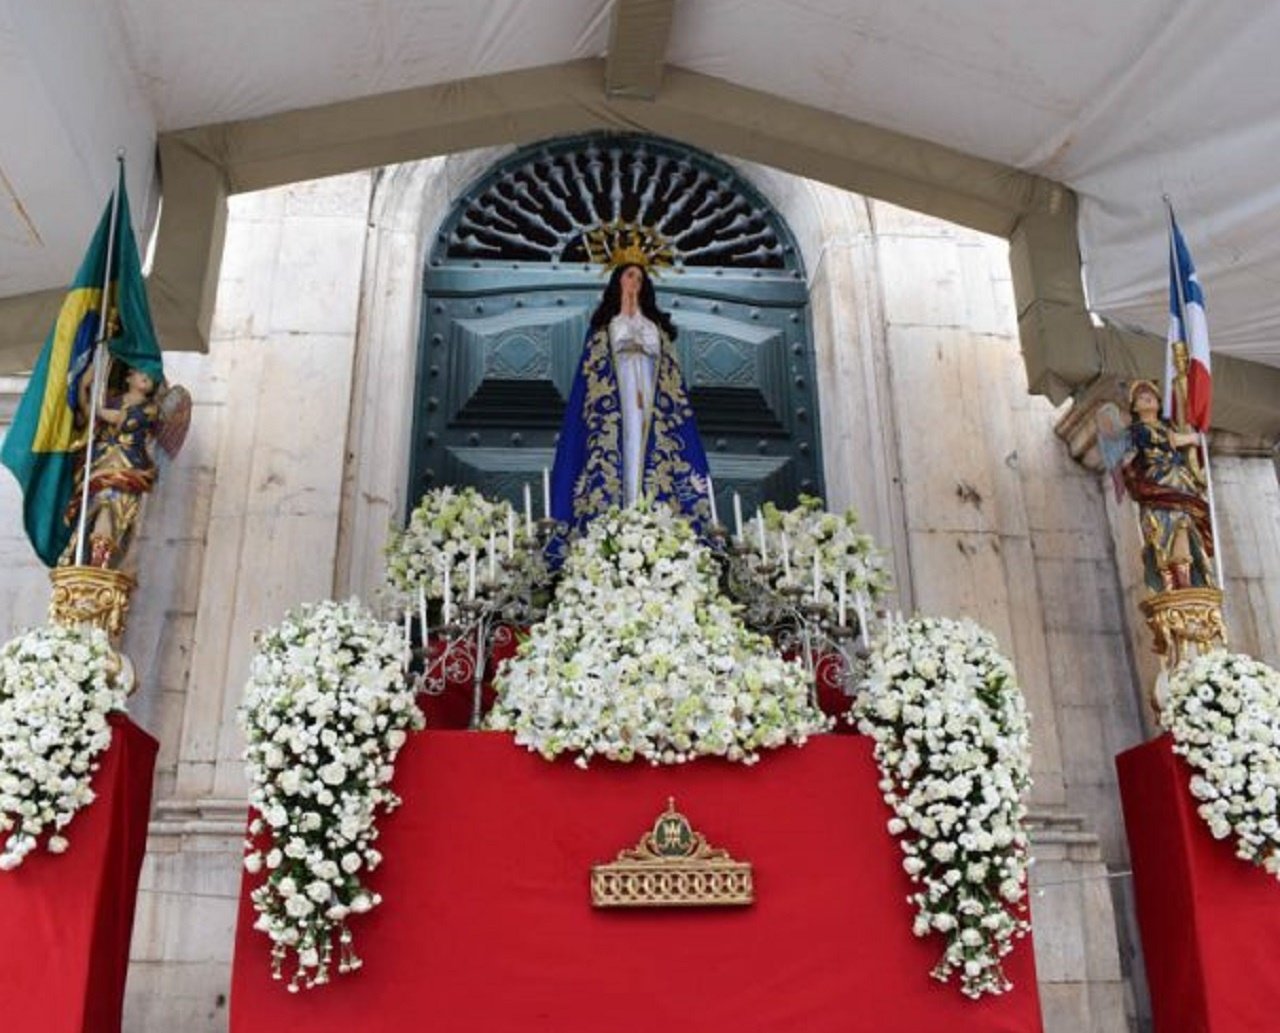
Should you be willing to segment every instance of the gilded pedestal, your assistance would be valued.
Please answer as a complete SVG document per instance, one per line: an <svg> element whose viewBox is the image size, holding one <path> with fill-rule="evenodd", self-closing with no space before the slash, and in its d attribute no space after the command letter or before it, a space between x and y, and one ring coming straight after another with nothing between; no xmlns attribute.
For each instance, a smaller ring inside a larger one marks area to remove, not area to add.
<svg viewBox="0 0 1280 1033"><path fill-rule="evenodd" d="M1222 612L1223 592L1213 588L1182 588L1154 594L1141 602L1140 606L1154 637L1154 650L1159 654L1166 669L1171 669L1202 652L1215 648L1226 648L1227 634Z"/></svg>
<svg viewBox="0 0 1280 1033"><path fill-rule="evenodd" d="M125 629L131 593L136 583L132 577L118 570L88 566L61 566L50 569L52 592L49 613L51 622L67 625L88 623L98 626L108 633L113 645L117 647Z"/></svg>

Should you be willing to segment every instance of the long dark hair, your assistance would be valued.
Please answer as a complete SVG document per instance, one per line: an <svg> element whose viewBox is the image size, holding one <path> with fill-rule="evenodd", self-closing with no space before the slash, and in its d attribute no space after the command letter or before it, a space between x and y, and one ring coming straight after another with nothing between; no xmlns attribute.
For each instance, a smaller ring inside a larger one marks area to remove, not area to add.
<svg viewBox="0 0 1280 1033"><path fill-rule="evenodd" d="M626 270L633 267L642 270L642 280L638 300L640 311L666 334L669 340L674 341L678 332L669 315L658 308L652 280L643 266L627 264L615 268L606 287L601 301L591 317L590 330L592 334L608 327L610 322L621 311L621 277Z"/></svg>

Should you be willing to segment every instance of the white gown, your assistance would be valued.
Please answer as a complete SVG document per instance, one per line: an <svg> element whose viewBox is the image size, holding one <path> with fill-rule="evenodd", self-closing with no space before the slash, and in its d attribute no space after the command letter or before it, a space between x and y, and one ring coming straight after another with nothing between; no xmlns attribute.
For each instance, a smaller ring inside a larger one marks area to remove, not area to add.
<svg viewBox="0 0 1280 1033"><path fill-rule="evenodd" d="M661 349L661 340L657 326L641 313L630 316L619 314L610 321L609 332L620 396L621 417L624 503L630 507L640 497L647 435L654 397L657 363Z"/></svg>

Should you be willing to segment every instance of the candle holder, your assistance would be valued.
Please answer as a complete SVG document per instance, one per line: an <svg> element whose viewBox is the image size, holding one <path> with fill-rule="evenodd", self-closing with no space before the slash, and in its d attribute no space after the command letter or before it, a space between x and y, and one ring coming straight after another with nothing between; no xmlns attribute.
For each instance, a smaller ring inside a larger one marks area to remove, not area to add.
<svg viewBox="0 0 1280 1033"><path fill-rule="evenodd" d="M831 637L833 641L841 643L857 640L859 633L857 628L846 625L835 624L827 629L827 634Z"/></svg>
<svg viewBox="0 0 1280 1033"><path fill-rule="evenodd" d="M813 624L822 628L826 633L830 621L831 607L827 604L811 598L802 604L801 608L806 620Z"/></svg>

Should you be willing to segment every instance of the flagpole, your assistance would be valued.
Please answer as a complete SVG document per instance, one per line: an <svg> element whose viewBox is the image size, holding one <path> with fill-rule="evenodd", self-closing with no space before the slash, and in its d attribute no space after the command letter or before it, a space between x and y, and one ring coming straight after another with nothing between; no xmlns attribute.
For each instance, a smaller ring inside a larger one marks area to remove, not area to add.
<svg viewBox="0 0 1280 1033"><path fill-rule="evenodd" d="M1187 336L1187 323L1185 293L1183 289L1181 265L1176 247L1175 220L1170 196L1166 193L1162 195L1166 209L1166 219L1172 279L1174 283L1178 312L1179 327L1183 338ZM1166 381L1165 388L1169 393L1170 416L1185 421L1185 398L1179 413L1176 384L1175 367L1171 351L1172 341L1166 344L1166 360L1165 369Z"/></svg>
<svg viewBox="0 0 1280 1033"><path fill-rule="evenodd" d="M1219 534L1208 441L1205 432L1197 430L1197 434L1201 453L1214 549L1214 570L1219 590L1226 591L1222 565L1222 542ZM1185 296L1182 280L1182 271L1176 244L1174 215L1170 196L1166 192L1162 196L1165 203L1172 272L1178 308L1179 325L1185 338L1188 325ZM1183 402L1183 412L1177 414L1185 421L1185 396ZM1172 389L1175 405L1177 390L1175 385ZM1166 370L1171 359L1166 354ZM1172 348L1171 342L1166 348Z"/></svg>
<svg viewBox="0 0 1280 1033"><path fill-rule="evenodd" d="M1222 565L1222 542L1219 534L1208 444L1206 435L1200 431L1199 438L1203 452L1203 466L1205 477L1209 509L1210 523L1213 535L1215 572L1219 589L1225 592L1225 584Z"/></svg>
<svg viewBox="0 0 1280 1033"><path fill-rule="evenodd" d="M110 288L120 196L119 184L123 177L125 152L122 148L117 154L117 187L113 192L109 224L98 333L94 345L91 380L90 408L82 476L82 490L77 532L76 564L84 566L88 510L99 396L101 391L101 347L107 338L110 327Z"/></svg>

